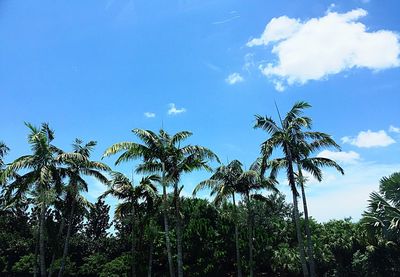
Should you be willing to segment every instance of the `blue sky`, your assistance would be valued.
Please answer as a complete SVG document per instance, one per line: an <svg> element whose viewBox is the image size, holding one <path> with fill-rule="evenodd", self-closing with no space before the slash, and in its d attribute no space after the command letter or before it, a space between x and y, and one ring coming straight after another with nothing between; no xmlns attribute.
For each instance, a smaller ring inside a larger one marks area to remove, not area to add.
<svg viewBox="0 0 400 277"><path fill-rule="evenodd" d="M398 16L399 1L356 0L344 1L252 1L218 0L138 1L132 0L52 1L17 1L5 0L0 2L0 77L1 117L0 138L12 148L7 162L28 152L26 121L37 125L47 121L56 132L56 144L67 150L75 138L99 141L93 157L99 159L106 148L116 142L135 139L130 130L134 128L158 129L162 127L172 133L182 130L191 130L194 134L189 142L204 145L215 151L223 161L238 159L248 166L258 156L260 143L267 138L265 133L252 129L255 114L276 116L274 101L286 112L296 100L308 101L313 107L306 113L314 119L314 129L331 134L343 147L342 153L325 152L317 154L337 159L347 172L343 177L331 171L326 172L326 181L320 184L311 179L309 183L310 213L320 220L350 216L359 218L370 192L377 189L381 177L400 170L400 114L399 109L400 67L400 20ZM189 195L197 182L207 177L208 173L196 173L184 177L184 194ZM92 181L89 199L97 196L104 188ZM129 173L134 163L113 168ZM105 159L111 165L114 159Z"/></svg>

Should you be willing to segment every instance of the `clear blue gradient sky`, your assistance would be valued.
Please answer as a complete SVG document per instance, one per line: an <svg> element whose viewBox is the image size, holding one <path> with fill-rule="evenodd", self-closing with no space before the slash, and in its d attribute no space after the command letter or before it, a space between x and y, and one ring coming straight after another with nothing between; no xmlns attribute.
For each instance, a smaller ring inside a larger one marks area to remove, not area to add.
<svg viewBox="0 0 400 277"><path fill-rule="evenodd" d="M371 0L329 1L304 0L300 1L177 0L165 1L126 0L58 1L22 1L2 0L0 4L0 119L0 137L11 149L8 162L30 151L26 139L28 131L22 122L26 121L37 125L47 121L56 132L55 144L67 150L75 138L99 141L93 158L99 159L106 148L116 142L136 139L130 131L134 128L158 129L162 127L171 133L186 129L195 133L189 142L206 146L215 151L223 161L239 159L247 166L258 156L260 143L267 138L264 132L252 129L255 114L276 116L274 100L284 112L299 100L309 101L313 107L306 113L314 119L314 129L332 134L344 149L340 154L331 152L315 153L338 159L347 173L342 177L332 171L326 171L326 181L320 184L310 179L308 190L311 214L320 220L350 216L358 220L367 203L368 194L377 188L380 177L400 170L400 77L399 62L400 2ZM190 195L194 185L210 174L199 172L184 177L184 195ZM92 181L88 197L92 200L105 189L102 185ZM113 168L129 174L134 163ZM280 189L287 191L283 175ZM104 159L111 165L115 159Z"/></svg>

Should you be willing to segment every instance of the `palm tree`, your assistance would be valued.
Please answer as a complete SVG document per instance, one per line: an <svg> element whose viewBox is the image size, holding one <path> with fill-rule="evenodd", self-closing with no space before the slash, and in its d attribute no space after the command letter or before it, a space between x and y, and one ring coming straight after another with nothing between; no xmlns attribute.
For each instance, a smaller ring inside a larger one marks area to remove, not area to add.
<svg viewBox="0 0 400 277"><path fill-rule="evenodd" d="M234 209L235 233L236 256L236 260L237 272L238 277L242 277L241 256L240 257L239 237L238 226L237 209L235 195L238 191L240 176L242 176L243 172L242 166L241 162L237 160L233 160L227 165L222 165L217 168L214 173L210 178L199 183L195 188L192 195L196 195L198 191L206 188L211 189L210 196L214 196L214 203L219 206L222 202L222 201L231 197Z"/></svg>
<svg viewBox="0 0 400 277"><path fill-rule="evenodd" d="M43 123L40 129L28 123L24 124L31 130L27 140L31 146L32 154L19 157L9 165L6 168L2 176L2 181L13 176L15 180L6 186L6 193L7 199L12 199L16 201L28 194L36 196L36 206L40 209L39 222L39 245L40 267L40 273L42 277L46 277L45 248L45 218L48 205L52 202L55 197L54 189L56 185L61 186L62 173L60 171L60 166L68 160L78 162L83 161L84 157L75 153L65 153L61 150L52 144L54 137L54 131L50 129L49 124ZM24 171L23 175L19 176L14 175L19 171Z"/></svg>
<svg viewBox="0 0 400 277"><path fill-rule="evenodd" d="M152 206L157 197L157 189L152 183L159 180L159 176L153 175L142 178L138 186L135 186L131 180L120 172L111 172L112 179L109 185L109 189L103 193L102 198L106 197L107 195L111 195L123 201L116 208L116 217L121 219L128 215L130 219L130 223L132 227L131 236L131 246L132 264L131 268L132 272L132 276L136 276L136 231L137 227L136 211L140 203L140 200L144 200L144 203L148 206Z"/></svg>
<svg viewBox="0 0 400 277"><path fill-rule="evenodd" d="M83 157L83 161L77 161L73 159L69 159L65 161L66 168L65 169L65 173L68 177L69 181L66 188L68 198L72 199L69 214L69 219L67 223L67 230L59 273L58 272L58 277L63 276L65 265L65 261L68 254L69 241L70 239L72 223L77 201L87 206L88 203L80 193L83 191L88 192L88 185L85 179L82 177L83 175L92 177L105 184L109 181L100 171L110 171L109 167L103 163L96 161L90 161L90 155L97 143L94 141L90 141L83 145L83 141L76 139L73 145L73 153L79 154Z"/></svg>
<svg viewBox="0 0 400 277"><path fill-rule="evenodd" d="M265 141L261 144L261 153L263 161L263 171L266 167L266 163L275 148L281 148L284 154L284 158L271 161L271 165L282 165L286 168L287 176L292 193L293 198L294 218L298 242L300 258L303 274L304 276L308 276L309 272L305 258L304 247L300 225L300 218L298 208L298 192L296 186L296 181L294 167L294 163L300 158L296 157L298 151L295 138L302 128L307 128L310 124L311 119L307 117L303 117L299 116L303 109L307 108L311 105L305 102L297 102L287 114L284 120L280 119L281 122L280 127L271 117L263 117L259 115L256 115L256 122L254 128L261 128L270 134L270 138ZM277 170L271 172L271 176L276 171Z"/></svg>
<svg viewBox="0 0 400 277"><path fill-rule="evenodd" d="M263 175L261 175L261 159L257 159L250 167L249 171L244 171L238 178L237 192L243 195L246 204L247 210L247 222L248 236L249 258L249 276L252 277L254 276L253 246L253 215L251 203L251 198L259 198L257 194L253 195L252 193L256 191L263 190L270 190L274 192L278 192L276 186L276 180L269 178L265 179Z"/></svg>
<svg viewBox="0 0 400 277"><path fill-rule="evenodd" d="M167 186L172 183L174 187L174 193L176 220L177 224L176 228L177 234L177 248L178 276L183 277L183 271L182 235L180 213L180 201L179 196L181 189L178 185L182 173L191 171L201 168L208 168L206 160L218 159L212 151L204 147L196 145L188 145L181 147L181 142L193 134L187 131L182 131L170 136L166 131L162 130L157 134L149 130L135 129L132 132L136 134L145 144L141 144L132 142L123 142L115 144L106 150L103 156L109 156L119 152L123 152L116 161L116 164L134 159L143 158L143 163L138 166L136 171L140 173L157 173L161 175L160 182L163 188L163 202L164 224L168 257L170 276L174 276L171 248L170 249L169 226L167 216Z"/></svg>
<svg viewBox="0 0 400 277"><path fill-rule="evenodd" d="M340 150L340 148L330 136L322 132L306 131L303 129L311 129L312 120L308 117L302 116L303 110L312 106L305 102L297 102L287 114L283 121L280 117L279 110L278 113L281 124L280 128L271 118L266 117L256 116L257 121L255 127L265 129L272 137L262 144L262 152L264 159L270 156L274 148L281 147L286 157L276 159L271 162L272 170L271 175L274 177L279 169L286 169L295 204L294 211L295 213L296 230L300 230L298 225L299 221L296 217L298 217L297 197L298 193L294 184L297 182L301 189L305 219L305 226L307 237L307 251L310 267L310 276L316 276L312 242L309 226L309 219L304 184L305 179L302 173L302 169L311 173L318 181L322 181L322 174L321 167L333 167L343 174L343 169L334 161L326 158L318 157L309 157L310 154L322 148L333 147ZM298 237L301 261L302 261L303 274L308 275L308 270L303 252L301 233ZM297 166L297 174L293 169L295 163Z"/></svg>
<svg viewBox="0 0 400 277"><path fill-rule="evenodd" d="M149 130L135 129L131 131L142 140L143 144L132 142L123 142L117 143L108 148L103 154L103 158L122 152L123 152L118 158L115 163L117 165L123 162L143 158L143 161L149 165L158 162L155 166L158 170L161 165L161 175L160 182L163 189L163 198L162 205L166 246L170 277L175 277L172 255L171 246L169 235L169 229L167 199L166 164L167 155L166 154L166 143L155 133Z"/></svg>

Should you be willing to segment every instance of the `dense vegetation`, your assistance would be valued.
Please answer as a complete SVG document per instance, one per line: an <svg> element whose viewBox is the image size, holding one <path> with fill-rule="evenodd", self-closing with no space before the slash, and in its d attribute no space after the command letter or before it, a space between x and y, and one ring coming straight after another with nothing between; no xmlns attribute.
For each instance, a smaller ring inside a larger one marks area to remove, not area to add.
<svg viewBox="0 0 400 277"><path fill-rule="evenodd" d="M261 143L260 157L246 170L239 160L233 160L224 166L210 149L198 145L184 144L192 133L184 131L171 135L161 129L158 133L149 130L133 129L139 142L123 142L114 144L105 150L103 157L117 155L116 165L134 160L140 162L134 169L144 176L137 184L120 172L112 171L105 163L92 160L91 154L97 142L75 140L71 151L65 151L53 145L54 131L45 123L39 129L27 123L31 153L6 163L7 154L10 150L4 143L0 143L0 273L7 276L198 276L400 276L400 173L382 178L379 191L371 194L368 207L359 223L347 219L318 223L308 215L304 171L311 174L317 179L323 182L322 167L332 167L343 174L344 170L332 160L314 156L317 150L329 147L340 148L328 134L311 131L312 119L303 115L304 110L310 107L306 102L299 102L277 123L270 117L256 116L256 127L268 132L267 139ZM192 198L181 196L183 175L195 170L209 170L210 177L197 185ZM86 176L90 176L105 184L104 194L93 204L83 197L89 189ZM293 196L289 204L279 191L277 176L280 171L285 173ZM105 203L104 197L113 197L119 200L114 214L110 219L110 206ZM202 189L209 189L211 200L199 199L194 196ZM299 198L303 207L303 214L298 207ZM210 162L220 163L214 170Z"/></svg>

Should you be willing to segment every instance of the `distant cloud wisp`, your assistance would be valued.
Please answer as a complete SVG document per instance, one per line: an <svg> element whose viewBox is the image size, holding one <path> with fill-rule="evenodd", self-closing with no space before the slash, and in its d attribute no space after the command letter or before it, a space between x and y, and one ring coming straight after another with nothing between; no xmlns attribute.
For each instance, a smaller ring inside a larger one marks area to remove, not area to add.
<svg viewBox="0 0 400 277"><path fill-rule="evenodd" d="M233 85L237 83L245 81L244 80L244 79L240 74L235 72L235 73L230 74L225 80L228 84Z"/></svg>
<svg viewBox="0 0 400 277"><path fill-rule="evenodd" d="M360 131L356 137L352 137L346 136L340 139L343 143L347 143L362 148L381 147L385 147L390 145L396 142L393 138L388 135L384 130L380 130L376 132L369 130L365 131Z"/></svg>
<svg viewBox="0 0 400 277"><path fill-rule="evenodd" d="M304 84L311 80L321 80L332 74L336 74L354 68L366 68L376 71L400 66L400 43L398 34L392 31L384 30L369 32L367 26L358 21L368 13L363 9L355 9L345 13L339 13L328 10L325 16L318 18L313 18L303 21L285 16L274 18L269 21L260 37L252 39L247 43L248 47L272 45L271 53L278 57L277 63L269 63L259 66L261 72L275 83L276 87L282 90L284 86L296 84Z"/></svg>
<svg viewBox="0 0 400 277"><path fill-rule="evenodd" d="M170 103L169 106L168 115L175 115L180 114L186 112L186 109L185 108L181 108L179 109L175 107L177 106L173 103Z"/></svg>
<svg viewBox="0 0 400 277"><path fill-rule="evenodd" d="M389 130L389 132L396 133L400 133L400 127L396 127L392 125L390 125Z"/></svg>
<svg viewBox="0 0 400 277"><path fill-rule="evenodd" d="M153 118L157 115L155 113L151 112L145 112L144 115L145 117L149 118Z"/></svg>
<svg viewBox="0 0 400 277"><path fill-rule="evenodd" d="M356 152L352 151L347 152L343 151L337 151L323 150L316 156L331 159L337 162L347 164L353 164L357 163L360 159L360 155Z"/></svg>

